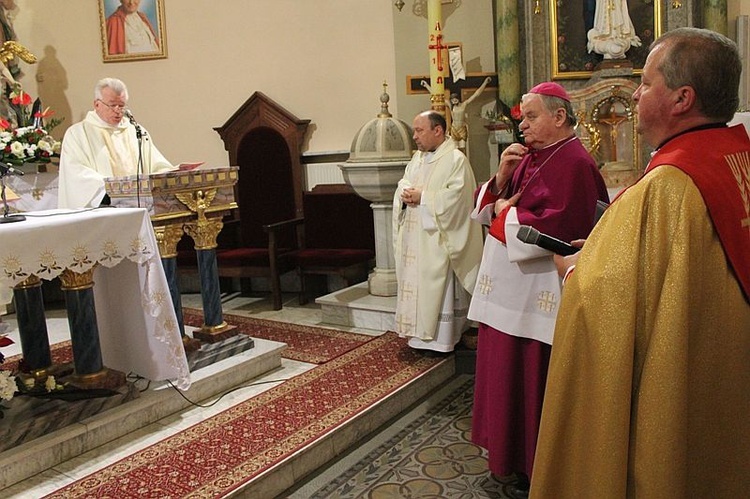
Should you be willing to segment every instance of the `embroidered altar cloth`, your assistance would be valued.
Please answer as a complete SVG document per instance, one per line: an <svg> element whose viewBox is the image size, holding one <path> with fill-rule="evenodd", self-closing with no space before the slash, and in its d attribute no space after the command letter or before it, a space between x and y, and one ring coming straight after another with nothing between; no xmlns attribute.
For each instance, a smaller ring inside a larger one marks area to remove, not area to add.
<svg viewBox="0 0 750 499"><path fill-rule="evenodd" d="M0 305L9 303L13 295L13 287L33 275L49 281L67 269L80 273L94 268L94 294L97 321L104 365L126 373L132 372L154 381L175 380L177 387L184 390L190 387L190 374L176 317L152 225L146 209L141 208L100 208L85 210L51 210L25 213L26 220L0 225Z"/></svg>

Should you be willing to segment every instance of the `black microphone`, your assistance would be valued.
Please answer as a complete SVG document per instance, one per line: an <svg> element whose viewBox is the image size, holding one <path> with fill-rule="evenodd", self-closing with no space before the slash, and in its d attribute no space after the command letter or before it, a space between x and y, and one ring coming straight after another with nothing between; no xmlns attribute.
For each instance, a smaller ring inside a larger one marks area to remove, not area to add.
<svg viewBox="0 0 750 499"><path fill-rule="evenodd" d="M18 170L7 164L2 162L0 162L0 174L5 175L9 174L13 174L19 176L23 176L24 172L20 170Z"/></svg>
<svg viewBox="0 0 750 499"><path fill-rule="evenodd" d="M132 125L137 126L137 123L132 113L129 109L125 109L124 108L123 113L129 120Z"/></svg>
<svg viewBox="0 0 750 499"><path fill-rule="evenodd" d="M525 225L521 225L517 234L517 238L522 241L529 244L533 244L562 256L572 255L581 249L574 247L570 244L548 235L542 233L530 226Z"/></svg>
<svg viewBox="0 0 750 499"><path fill-rule="evenodd" d="M136 135L138 139L141 139L143 135L147 135L143 131L141 127L137 122L134 117L132 113L129 109L124 109L123 112L124 116L126 116L130 122L136 129Z"/></svg>

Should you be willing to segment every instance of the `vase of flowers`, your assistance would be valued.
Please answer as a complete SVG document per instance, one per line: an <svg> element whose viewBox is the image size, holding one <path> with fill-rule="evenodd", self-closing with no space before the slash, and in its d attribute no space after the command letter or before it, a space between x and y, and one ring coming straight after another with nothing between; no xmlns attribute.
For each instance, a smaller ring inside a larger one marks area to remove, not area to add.
<svg viewBox="0 0 750 499"><path fill-rule="evenodd" d="M494 134L500 133L504 136L506 135L513 141L522 142L522 135L519 126L523 118L520 106L520 103L515 105L511 108L501 100L497 99L494 109L488 109L481 116L490 123L484 126Z"/></svg>
<svg viewBox="0 0 750 499"><path fill-rule="evenodd" d="M3 405L3 402L10 401L13 397L17 390L16 378L14 377L10 371L0 370L0 419L3 419L4 411L7 407ZM0 336L0 347L9 345L14 342L5 336ZM0 365L5 361L4 355L0 352Z"/></svg>
<svg viewBox="0 0 750 499"><path fill-rule="evenodd" d="M49 163L53 157L59 156L61 144L48 133L63 120L51 119L47 121L53 113L49 108L42 109L40 99L33 100L16 82L8 94L7 116L0 116L0 161L17 166L27 163Z"/></svg>

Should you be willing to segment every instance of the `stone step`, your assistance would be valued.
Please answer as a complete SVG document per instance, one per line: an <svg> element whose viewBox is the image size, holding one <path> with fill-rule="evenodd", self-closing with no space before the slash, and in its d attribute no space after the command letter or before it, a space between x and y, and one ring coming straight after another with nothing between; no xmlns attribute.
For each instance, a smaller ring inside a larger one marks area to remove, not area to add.
<svg viewBox="0 0 750 499"><path fill-rule="evenodd" d="M427 372L404 385L380 401L327 434L323 435L307 446L267 470L232 493L232 497L244 498L277 497L328 463L351 450L358 442L372 434L387 422L407 411L413 404L441 387L456 374L455 355L450 355Z"/></svg>

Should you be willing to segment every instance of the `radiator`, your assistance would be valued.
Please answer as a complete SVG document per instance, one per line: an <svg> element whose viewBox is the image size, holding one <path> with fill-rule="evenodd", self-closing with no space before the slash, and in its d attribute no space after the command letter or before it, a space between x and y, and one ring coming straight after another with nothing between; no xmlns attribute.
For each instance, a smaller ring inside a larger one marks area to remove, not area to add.
<svg viewBox="0 0 750 499"><path fill-rule="evenodd" d="M345 183L343 175L337 163L313 163L313 164L304 164L306 174L307 184L305 189L309 191L318 184L341 184Z"/></svg>

